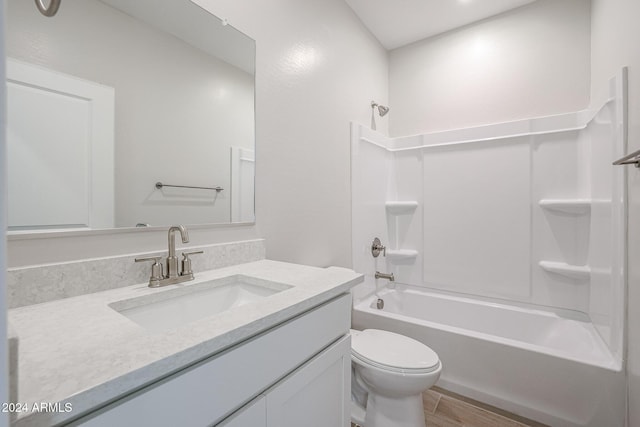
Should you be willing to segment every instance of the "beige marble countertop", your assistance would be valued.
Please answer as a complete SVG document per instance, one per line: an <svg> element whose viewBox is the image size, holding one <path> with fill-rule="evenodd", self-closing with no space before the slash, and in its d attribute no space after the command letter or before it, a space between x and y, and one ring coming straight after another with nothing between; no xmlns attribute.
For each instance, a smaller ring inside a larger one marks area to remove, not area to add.
<svg viewBox="0 0 640 427"><path fill-rule="evenodd" d="M195 281L153 289L141 284L13 309L8 312L9 321L19 340L19 371L18 402L30 409L19 414L15 426L49 426L70 420L116 398L157 380L233 345L347 291L362 280L362 276L351 270L337 267L319 268L265 260L197 273ZM202 281L238 274L286 284L292 287L262 300L228 310L219 314L159 332L152 332L135 323L109 307L111 303L193 285ZM32 412L31 408L40 402L59 403L60 411ZM71 404L72 412L64 412L64 404Z"/></svg>

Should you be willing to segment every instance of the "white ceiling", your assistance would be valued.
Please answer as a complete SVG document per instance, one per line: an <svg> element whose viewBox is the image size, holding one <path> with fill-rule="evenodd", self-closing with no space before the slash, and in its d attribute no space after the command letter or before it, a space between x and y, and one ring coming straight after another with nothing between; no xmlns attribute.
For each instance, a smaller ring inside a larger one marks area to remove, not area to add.
<svg viewBox="0 0 640 427"><path fill-rule="evenodd" d="M393 49L456 28L530 3L536 0L384 0L345 0L366 26L376 37L386 49Z"/></svg>

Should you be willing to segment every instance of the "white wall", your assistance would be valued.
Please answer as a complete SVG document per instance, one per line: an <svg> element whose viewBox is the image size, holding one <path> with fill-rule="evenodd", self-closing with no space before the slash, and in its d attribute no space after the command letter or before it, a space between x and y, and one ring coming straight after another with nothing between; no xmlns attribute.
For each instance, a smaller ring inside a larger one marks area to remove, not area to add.
<svg viewBox="0 0 640 427"><path fill-rule="evenodd" d="M8 394L8 358L6 308L6 243L5 239L0 239L0 403L9 401ZM6 230L6 217L7 213L6 204L6 140L5 84L0 86L0 104L2 113L0 117L0 226L1 230ZM4 39L0 36L0 81L5 81ZM0 26L4 29L4 13L5 9L4 0L0 0ZM4 427L8 426L8 414L0 412L0 427Z"/></svg>
<svg viewBox="0 0 640 427"><path fill-rule="evenodd" d="M629 67L629 88L628 115L629 126L628 153L640 149L640 51L637 44L640 39L640 27L637 23L637 18L640 14L640 3L635 0L593 0L592 9L592 54L591 69L593 80L591 91L593 98L597 98L605 89L602 83L624 65ZM627 364L629 395L628 399L629 427L640 426L640 238L640 170L627 166L629 215L628 220L628 340Z"/></svg>
<svg viewBox="0 0 640 427"><path fill-rule="evenodd" d="M165 225L179 220L184 223L214 223L230 221L230 144L253 149L254 95L253 76L185 43L179 39L160 31L98 1L67 0L54 19L45 19L31 3L18 0L10 0L8 4L7 50L10 56L115 88L115 214L116 226L133 227L137 223ZM201 190L168 189L156 190L154 184L158 181L181 185L220 186L227 190L217 194Z"/></svg>
<svg viewBox="0 0 640 427"><path fill-rule="evenodd" d="M383 104L387 104L387 53L364 27L343 0L316 1L285 0L269 1L198 0L199 4L221 17L257 41L256 134L256 226L233 226L190 230L191 241L200 244L251 238L259 235L267 239L267 258L321 266L328 265L350 266L351 217L350 212L349 121L368 123L370 119L370 101L374 99ZM92 236L9 241L9 265L14 266L101 256L129 252L165 249L167 231L161 231L102 233ZM387 117L378 120L379 130L386 132Z"/></svg>
<svg viewBox="0 0 640 427"><path fill-rule="evenodd" d="M481 125L581 110L588 105L590 77L590 2L586 0L540 0L526 6L395 50L390 52L390 82L389 89L391 125L390 132L392 136L398 136Z"/></svg>

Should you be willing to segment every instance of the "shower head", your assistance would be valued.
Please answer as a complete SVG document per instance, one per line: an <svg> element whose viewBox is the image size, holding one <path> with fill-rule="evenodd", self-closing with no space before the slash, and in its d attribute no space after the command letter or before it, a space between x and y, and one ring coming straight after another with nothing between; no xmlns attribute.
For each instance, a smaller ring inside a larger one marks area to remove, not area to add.
<svg viewBox="0 0 640 427"><path fill-rule="evenodd" d="M379 115L382 117L386 115L389 111L389 107L377 104L375 101L373 101L371 102L371 106L374 110L377 107Z"/></svg>
<svg viewBox="0 0 640 427"><path fill-rule="evenodd" d="M372 130L376 130L375 116L375 112L376 108L377 107L380 117L382 117L386 115L389 111L389 107L383 106L378 104L374 101L371 101L372 112L371 119L371 126Z"/></svg>

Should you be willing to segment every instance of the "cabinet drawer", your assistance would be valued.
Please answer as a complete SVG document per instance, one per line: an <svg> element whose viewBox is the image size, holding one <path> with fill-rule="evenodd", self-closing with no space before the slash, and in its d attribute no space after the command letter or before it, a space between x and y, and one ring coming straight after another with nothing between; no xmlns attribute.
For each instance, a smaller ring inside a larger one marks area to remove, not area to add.
<svg viewBox="0 0 640 427"><path fill-rule="evenodd" d="M217 422L256 396L348 331L350 324L351 296L346 294L300 315L261 334L132 394L78 420L73 425L99 427L151 425L172 427L179 426L206 426Z"/></svg>

